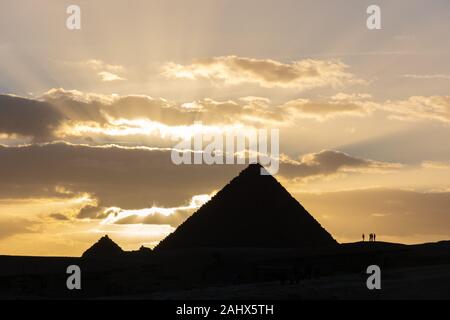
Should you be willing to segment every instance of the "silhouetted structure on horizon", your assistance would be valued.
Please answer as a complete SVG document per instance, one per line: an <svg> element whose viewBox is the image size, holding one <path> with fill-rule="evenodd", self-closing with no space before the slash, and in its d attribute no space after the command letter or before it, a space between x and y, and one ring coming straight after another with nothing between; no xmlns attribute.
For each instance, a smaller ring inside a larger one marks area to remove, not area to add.
<svg viewBox="0 0 450 320"><path fill-rule="evenodd" d="M119 246L112 240L106 235L101 238L93 245L83 253L82 258L112 258L117 257L125 253L120 246Z"/></svg>
<svg viewBox="0 0 450 320"><path fill-rule="evenodd" d="M175 232L167 236L154 250L161 251L188 248L234 248L238 247L257 248L294 248L328 246L333 245L337 243L332 237L272 175L261 175L262 166L258 164L251 164L195 213L177 228Z"/></svg>

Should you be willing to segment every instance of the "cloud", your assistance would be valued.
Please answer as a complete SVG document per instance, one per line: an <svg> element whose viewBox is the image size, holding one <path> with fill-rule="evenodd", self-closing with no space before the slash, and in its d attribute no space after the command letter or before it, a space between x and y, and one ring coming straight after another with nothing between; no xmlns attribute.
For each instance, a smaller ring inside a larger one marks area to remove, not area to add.
<svg viewBox="0 0 450 320"><path fill-rule="evenodd" d="M48 143L46 144L11 147L0 146L0 194L2 198L19 197L56 197L71 198L75 195L84 195L97 201L92 201L78 213L78 218L104 217L109 214L105 208L117 207L126 210L154 207L159 208L177 208L185 206L197 194L209 194L214 190L218 190L244 169L246 165L176 165L171 162L171 149L165 149L138 147L98 146L76 145L64 143ZM341 172L362 172L378 170L395 170L399 165L356 158L336 151L323 151L318 153L304 156L298 161L283 158L280 167L280 175L290 179L332 175Z"/></svg>
<svg viewBox="0 0 450 320"><path fill-rule="evenodd" d="M88 104L94 104L93 110L96 104L110 104L117 100L119 96L115 94L110 95L87 92L83 92L76 90L67 90L63 88L52 88L40 96L42 100L57 104L58 102L63 103L68 103L70 102Z"/></svg>
<svg viewBox="0 0 450 320"><path fill-rule="evenodd" d="M316 100L302 99L293 100L286 103L281 108L288 110L292 115L305 118L311 118L322 121L336 117L349 116L367 116L376 108L376 104L367 100L371 95L349 95L341 93L332 97L329 99Z"/></svg>
<svg viewBox="0 0 450 320"><path fill-rule="evenodd" d="M173 227L177 227L181 224L197 210L194 209L186 209L182 210L178 210L173 213L174 214L168 215L157 214L149 215L142 220L141 223L148 224L160 224L164 225L165 224L169 225ZM115 223L126 223L126 220L120 220Z"/></svg>
<svg viewBox="0 0 450 320"><path fill-rule="evenodd" d="M284 63L268 59L257 59L234 56L222 56L210 58L199 59L188 65L182 65L171 62L166 64L163 68L163 75L170 78L187 79L208 79L215 83L230 85L235 85L244 83L257 84L263 87L272 88L276 87L281 88L293 88L301 90L323 87L336 87L351 83L361 83L361 81L355 79L354 75L347 71L348 66L337 60L319 60L307 59L290 63Z"/></svg>
<svg viewBox="0 0 450 320"><path fill-rule="evenodd" d="M90 135L152 135L160 136L166 133L181 131L185 134L187 129L200 121L204 126L222 127L251 126L261 126L269 123L281 125L284 120L284 114L280 108L269 106L267 99L255 97L246 97L236 101L217 101L207 98L192 102L179 104L163 99L140 95L129 95L125 96L85 93L75 90L65 90L60 88L49 90L37 99L29 99L0 94L0 134L16 134L32 138L37 141L49 141L68 138L72 135L86 137Z"/></svg>
<svg viewBox="0 0 450 320"><path fill-rule="evenodd" d="M59 88L50 90L40 97L56 107L70 119L76 121L93 121L102 124L107 124L111 119L125 119L130 120L145 119L171 126L184 125L189 125L199 120L205 124L229 124L238 122L245 123L252 123L272 121L281 121L283 117L279 108L269 106L269 101L263 98L255 97L245 97L237 101L217 101L207 98L187 103L175 103L162 98L154 98L143 95L128 95L124 96L87 93Z"/></svg>
<svg viewBox="0 0 450 320"><path fill-rule="evenodd" d="M35 140L40 141L44 141L50 139L53 135L54 130L63 122L64 118L63 114L47 102L7 95L0 95L0 133L10 134L14 134L22 136L31 137Z"/></svg>
<svg viewBox="0 0 450 320"><path fill-rule="evenodd" d="M87 60L79 61L75 62L71 61L66 61L65 64L66 65L77 68L82 68L90 71L91 72L95 72L102 82L120 81L127 80L123 75L126 71L125 67L121 65L111 64L105 62L105 61L98 59L89 59Z"/></svg>
<svg viewBox="0 0 450 320"><path fill-rule="evenodd" d="M125 68L123 66L119 65L115 65L109 64L101 60L97 59L89 59L91 60L86 60L81 62L80 64L88 67L95 71L100 71L105 70L107 71L116 73L125 72Z"/></svg>
<svg viewBox="0 0 450 320"><path fill-rule="evenodd" d="M77 215L77 218L81 219L90 218L98 218L102 217L104 212L106 209L106 208L93 205L87 205L83 207L82 207Z"/></svg>
<svg viewBox="0 0 450 320"><path fill-rule="evenodd" d="M339 116L363 116L371 113L375 105L367 99L371 96L339 94L329 98L316 100L302 99L293 100L281 105L273 105L269 99L262 97L243 97L239 99L222 101L206 98L184 103L175 103L162 98L155 98L143 95L109 95L56 88L48 91L36 99L30 99L0 94L0 134L19 135L41 142L73 138L76 143L78 138L86 139L93 137L105 138L111 136L155 137L165 139L185 135L188 130L192 131L195 123L201 123L205 131L209 129L222 131L242 129L242 127L257 128L270 126L279 127L288 126L294 117L306 117L322 121Z"/></svg>
<svg viewBox="0 0 450 320"><path fill-rule="evenodd" d="M169 208L161 208L155 207L137 210L126 210L118 208L110 208L105 218L102 222L102 224L145 224L168 225L176 227L182 223L198 209L204 204L210 200L212 196L206 195L195 195L191 200L189 204L184 206Z"/></svg>
<svg viewBox="0 0 450 320"><path fill-rule="evenodd" d="M430 80L441 79L448 80L450 79L450 75L444 74L424 74L420 75L416 74L406 74L401 77L412 79L421 80Z"/></svg>
<svg viewBox="0 0 450 320"><path fill-rule="evenodd" d="M146 216L132 215L119 219L114 223L119 225L134 224L142 224L165 225L169 225L172 227L177 227L181 224L196 211L193 209L186 210L177 210L173 213L169 215L165 215L158 212L151 214L147 214Z"/></svg>
<svg viewBox="0 0 450 320"><path fill-rule="evenodd" d="M277 128L285 128L293 125L296 118L309 118L319 121L327 121L339 117L360 117L373 115L374 111L385 110L389 117L401 120L450 122L450 96L412 97L406 100L390 101L378 103L372 101L369 94L346 94L342 93L326 98L307 99L303 98L292 100L280 105L272 104L269 99L262 97L244 97L234 100L218 101L208 98L185 103L179 103L143 95L109 95L83 92L59 88L50 90L34 100L8 95L0 95L0 134L5 140L15 136L30 138L35 142L45 142L63 140L79 143L102 141L116 141L135 144L148 144L160 146L173 146L173 138L190 136L197 132L208 133L223 133L249 129L272 127Z"/></svg>
<svg viewBox="0 0 450 320"><path fill-rule="evenodd" d="M333 175L339 173L350 173L377 172L397 170L401 168L401 164L377 161L367 159L363 159L351 156L345 153L333 150L324 150L317 153L313 153L302 156L299 161L287 159L283 159L283 165L280 166L280 175L287 178L296 179L304 179L309 177L326 176Z"/></svg>
<svg viewBox="0 0 450 320"><path fill-rule="evenodd" d="M120 76L116 74L110 72L104 71L102 71L98 73L98 74L103 82L120 81L127 80L127 79Z"/></svg>
<svg viewBox="0 0 450 320"><path fill-rule="evenodd" d="M85 193L96 199L98 208L86 207L77 215L81 217L90 217L94 214L104 213L101 208L117 207L128 209L148 208L152 203L159 207L177 207L189 201L194 194L208 194L224 185L245 166L219 165L214 166L204 165L174 165L171 160L171 150L139 147L131 148L112 146L100 146L96 147L63 143L50 143L52 144L29 145L13 147L0 146L0 198L19 197L23 198L58 197L70 197L65 193L58 192L54 186L63 186L74 194Z"/></svg>
<svg viewBox="0 0 450 320"><path fill-rule="evenodd" d="M388 213L373 213L372 216L374 217L381 218L386 217L392 214Z"/></svg>
<svg viewBox="0 0 450 320"><path fill-rule="evenodd" d="M383 104L382 108L392 114L391 118L408 121L419 121L430 120L447 123L450 123L450 96L414 96L404 100L388 101Z"/></svg>
<svg viewBox="0 0 450 320"><path fill-rule="evenodd" d="M450 169L450 163L435 161L426 161L422 162L422 167L428 169L445 170Z"/></svg>
<svg viewBox="0 0 450 320"><path fill-rule="evenodd" d="M64 221L68 221L69 219L68 217L60 213L53 213L48 216L52 218L55 220Z"/></svg>
<svg viewBox="0 0 450 320"><path fill-rule="evenodd" d="M245 126L252 127L260 127L270 125L280 127L289 125L293 117L307 117L322 121L339 116L361 116L370 115L376 104L369 101L370 95L358 94L349 95L341 93L326 99L317 100L297 99L281 105L272 105L269 99L262 97L243 97L236 100L218 101L208 98L185 103L175 103L165 99L139 95L129 95L125 96L84 93L75 90L53 89L43 95L42 99L54 106L70 119L58 134L63 139L71 135L79 136L88 135L112 135L116 136L141 135L171 135L182 130L185 135L187 127L192 127L194 123L201 122L203 126L227 127Z"/></svg>

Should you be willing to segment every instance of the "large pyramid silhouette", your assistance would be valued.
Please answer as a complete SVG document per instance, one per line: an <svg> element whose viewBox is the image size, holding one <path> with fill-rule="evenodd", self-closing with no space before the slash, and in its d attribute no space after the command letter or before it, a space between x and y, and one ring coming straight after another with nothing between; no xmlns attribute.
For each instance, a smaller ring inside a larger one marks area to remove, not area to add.
<svg viewBox="0 0 450 320"><path fill-rule="evenodd" d="M262 166L258 164L251 164L211 199L181 225L171 234L166 237L155 249L159 251L188 248L234 248L238 247L257 248L303 248L333 245L337 243L332 237L272 175L261 175Z"/></svg>

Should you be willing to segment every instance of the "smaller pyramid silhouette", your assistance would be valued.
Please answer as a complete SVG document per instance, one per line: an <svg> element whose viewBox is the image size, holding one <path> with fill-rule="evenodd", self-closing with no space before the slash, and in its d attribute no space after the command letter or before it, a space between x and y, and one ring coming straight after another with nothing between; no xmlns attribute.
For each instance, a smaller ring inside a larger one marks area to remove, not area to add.
<svg viewBox="0 0 450 320"><path fill-rule="evenodd" d="M82 257L87 258L107 258L116 257L121 255L125 252L117 244L106 235L101 238L93 245L83 253Z"/></svg>
<svg viewBox="0 0 450 320"><path fill-rule="evenodd" d="M265 170L260 164L251 164L236 177L173 232L164 239L155 249L163 251L167 250L189 248L235 248L239 247L256 248L311 248L334 245L337 243L332 237L274 177L268 174L262 175Z"/></svg>

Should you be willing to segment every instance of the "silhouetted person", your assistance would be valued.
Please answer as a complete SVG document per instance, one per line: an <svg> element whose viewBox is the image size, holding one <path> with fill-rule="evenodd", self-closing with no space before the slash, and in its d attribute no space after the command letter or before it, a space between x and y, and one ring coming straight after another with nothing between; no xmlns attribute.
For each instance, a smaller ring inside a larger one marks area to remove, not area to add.
<svg viewBox="0 0 450 320"><path fill-rule="evenodd" d="M373 234L373 240L375 243L376 239L376 234Z"/></svg>
<svg viewBox="0 0 450 320"><path fill-rule="evenodd" d="M372 232L369 236L369 241L370 243L373 239L373 235Z"/></svg>
<svg viewBox="0 0 450 320"><path fill-rule="evenodd" d="M365 239L365 234L362 234L362 240L364 243Z"/></svg>

